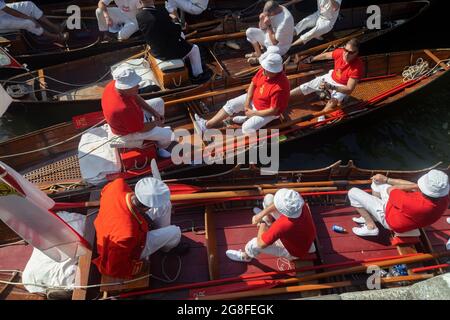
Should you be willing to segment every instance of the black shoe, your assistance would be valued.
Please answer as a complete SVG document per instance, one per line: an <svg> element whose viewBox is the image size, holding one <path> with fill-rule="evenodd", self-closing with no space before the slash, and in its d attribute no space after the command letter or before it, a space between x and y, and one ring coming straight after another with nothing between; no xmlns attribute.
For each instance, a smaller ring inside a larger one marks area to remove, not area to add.
<svg viewBox="0 0 450 320"><path fill-rule="evenodd" d="M190 249L190 246L186 243L180 242L176 247L167 252L167 254L175 254L181 256L187 254Z"/></svg>
<svg viewBox="0 0 450 320"><path fill-rule="evenodd" d="M72 294L73 292L69 290L64 290L50 289L52 290L48 290L46 294L48 300L71 300L72 298Z"/></svg>
<svg viewBox="0 0 450 320"><path fill-rule="evenodd" d="M199 84L204 83L210 80L212 76L212 71L209 69L207 70L201 74L195 77L193 77L191 78L191 82L195 84Z"/></svg>

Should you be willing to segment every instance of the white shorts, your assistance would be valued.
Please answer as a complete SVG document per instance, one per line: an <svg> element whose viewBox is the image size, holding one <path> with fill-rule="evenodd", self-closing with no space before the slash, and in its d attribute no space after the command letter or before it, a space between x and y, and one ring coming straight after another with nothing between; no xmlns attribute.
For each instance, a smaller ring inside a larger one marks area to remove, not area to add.
<svg viewBox="0 0 450 320"><path fill-rule="evenodd" d="M245 121L242 125L242 133L248 133L257 130L263 127L272 121L279 118L279 116L264 116L266 117L258 116L252 116ZM228 100L224 106L223 105L223 110L230 116L245 111L245 107L244 107L247 96L247 94L243 94L235 98ZM257 110L253 106L252 104L252 110Z"/></svg>
<svg viewBox="0 0 450 320"><path fill-rule="evenodd" d="M363 208L369 212L372 217L386 228L390 230L390 228L386 221L385 216L385 210L389 197L387 190L392 185L386 184L378 184L372 183L371 187L373 192L379 193L381 198L367 193L362 190L357 188L353 188L349 190L348 195L350 202L351 206L357 208Z"/></svg>
<svg viewBox="0 0 450 320"><path fill-rule="evenodd" d="M0 11L0 31L7 30L25 30L38 36L42 35L44 31L42 27L38 26L37 28L33 21L27 19L19 18L13 16ZM38 20L43 16L43 12L31 1L24 1L22 2L10 3L6 5L8 7L24 14Z"/></svg>
<svg viewBox="0 0 450 320"><path fill-rule="evenodd" d="M138 24L136 18L132 16L126 14L116 7L108 7L107 11L110 17L113 22L113 29L118 31L118 40L124 40L130 38L135 32L139 30ZM101 9L97 8L96 11L96 16L97 18L99 31L108 31L109 29Z"/></svg>
<svg viewBox="0 0 450 320"><path fill-rule="evenodd" d="M303 95L307 95L316 92L323 91L319 88L323 80L324 81L332 85L340 87L344 87L345 86L333 80L332 76L333 70L330 70L327 74L317 77L314 79L310 81L299 86L300 89ZM338 102L342 102L347 96L346 94L333 90L331 93L331 98L335 98Z"/></svg>
<svg viewBox="0 0 450 320"><path fill-rule="evenodd" d="M262 30L258 28L248 28L246 31L246 35L247 39L250 43L254 44L258 43L266 48L270 47L268 46L273 46L278 47L279 50L279 54L282 56L287 53L291 46L291 42L289 45L274 45L270 39L269 35L265 32Z"/></svg>

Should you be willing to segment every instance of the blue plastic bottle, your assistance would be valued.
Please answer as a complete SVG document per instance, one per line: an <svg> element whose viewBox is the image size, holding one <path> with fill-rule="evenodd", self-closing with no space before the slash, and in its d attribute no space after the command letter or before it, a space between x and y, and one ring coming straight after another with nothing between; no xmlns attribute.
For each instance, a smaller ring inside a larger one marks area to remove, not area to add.
<svg viewBox="0 0 450 320"><path fill-rule="evenodd" d="M345 233L346 231L346 229L342 227L337 225L333 225L332 228L333 231L339 233Z"/></svg>

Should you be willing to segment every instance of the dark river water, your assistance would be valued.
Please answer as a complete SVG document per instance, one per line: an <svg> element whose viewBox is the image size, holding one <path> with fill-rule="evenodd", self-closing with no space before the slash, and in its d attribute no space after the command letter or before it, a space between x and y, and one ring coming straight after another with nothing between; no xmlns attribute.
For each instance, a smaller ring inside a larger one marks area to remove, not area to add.
<svg viewBox="0 0 450 320"><path fill-rule="evenodd" d="M365 118L356 123L347 124L346 127L326 133L301 141L289 143L281 146L281 169L286 170L291 169L316 168L328 165L338 160L346 161L352 159L358 166L366 168L415 169L427 167L441 161L446 165L450 165L450 77L448 76L405 100L391 105L386 110ZM363 54L426 48L450 48L450 33L448 19L450 5L448 0L433 0L429 10L413 22L403 26L393 32L366 44L361 49ZM0 141L45 126L45 119L0 117ZM357 1L343 0L343 6L366 5L391 1Z"/></svg>

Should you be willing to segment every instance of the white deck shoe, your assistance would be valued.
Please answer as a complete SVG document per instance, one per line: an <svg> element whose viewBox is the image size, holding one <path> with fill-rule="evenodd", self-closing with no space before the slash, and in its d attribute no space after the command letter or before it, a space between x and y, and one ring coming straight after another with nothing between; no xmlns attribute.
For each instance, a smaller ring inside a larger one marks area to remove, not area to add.
<svg viewBox="0 0 450 320"><path fill-rule="evenodd" d="M368 229L366 225L364 225L360 227L356 227L352 228L353 233L357 235L362 237L369 236L378 236L379 232L379 230L378 228L372 229Z"/></svg>
<svg viewBox="0 0 450 320"><path fill-rule="evenodd" d="M244 257L246 256L244 252L241 250L227 250L226 253L227 257L232 260L234 261L241 262L250 262L252 258L248 258Z"/></svg>
<svg viewBox="0 0 450 320"><path fill-rule="evenodd" d="M171 153L168 151L162 148L158 148L157 153L158 156L162 158L169 158L171 157Z"/></svg>
<svg viewBox="0 0 450 320"><path fill-rule="evenodd" d="M365 224L365 219L361 216L359 217L353 217L352 219L355 223L360 224Z"/></svg>
<svg viewBox="0 0 450 320"><path fill-rule="evenodd" d="M201 133L203 133L207 130L206 125L207 120L204 119L199 116L197 115L199 114L195 114L194 117L199 129L201 130Z"/></svg>

